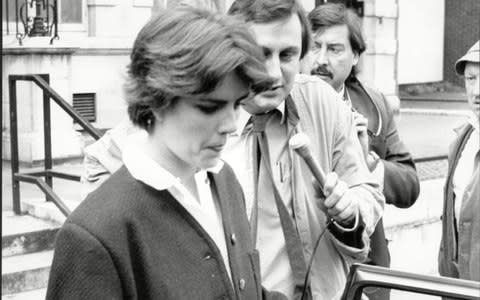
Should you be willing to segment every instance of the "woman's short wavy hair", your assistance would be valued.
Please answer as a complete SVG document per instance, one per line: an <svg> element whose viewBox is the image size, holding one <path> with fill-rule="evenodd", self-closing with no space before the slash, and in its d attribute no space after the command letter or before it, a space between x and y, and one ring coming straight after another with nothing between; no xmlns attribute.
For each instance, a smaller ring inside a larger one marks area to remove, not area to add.
<svg viewBox="0 0 480 300"><path fill-rule="evenodd" d="M252 92L257 93L270 88L272 81L266 71L263 53L255 41L244 22L232 17L197 8L184 6L175 9L161 10L141 29L133 45L125 88L125 93L128 106L128 114L133 123L149 131L152 127L155 120L153 110L163 110L172 106L181 98L187 98L193 96L200 96L213 92L217 86L229 73L233 72L251 88Z"/></svg>

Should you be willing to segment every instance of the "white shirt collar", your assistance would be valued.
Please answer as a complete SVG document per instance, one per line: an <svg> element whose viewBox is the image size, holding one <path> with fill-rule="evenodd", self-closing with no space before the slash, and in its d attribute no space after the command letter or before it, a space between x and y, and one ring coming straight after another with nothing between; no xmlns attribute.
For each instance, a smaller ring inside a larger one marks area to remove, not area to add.
<svg viewBox="0 0 480 300"><path fill-rule="evenodd" d="M338 94L342 97L342 99L344 98L345 90L345 84L342 84L342 86L340 90L339 92L338 90Z"/></svg>
<svg viewBox="0 0 480 300"><path fill-rule="evenodd" d="M242 108L241 107L237 123L237 131L232 135L237 136L241 136L241 135L245 130L250 121L250 119L252 115ZM278 110L281 114L282 116L281 121L282 125L285 121L285 111L286 103L284 99L274 110Z"/></svg>
<svg viewBox="0 0 480 300"><path fill-rule="evenodd" d="M144 151L148 136L146 135L140 138L137 136L134 141L125 143L125 146L123 150L122 157L124 164L134 178L158 190L164 190L173 186L177 186L182 183L179 178L175 176L165 169L145 153ZM224 161L219 161L217 165L206 170L199 171L195 176L206 177L206 172L218 173L222 168L224 164Z"/></svg>
<svg viewBox="0 0 480 300"><path fill-rule="evenodd" d="M468 116L468 120L466 121L472 125L475 130L479 130L479 126L480 126L479 122L480 122L478 117L471 111L469 111Z"/></svg>

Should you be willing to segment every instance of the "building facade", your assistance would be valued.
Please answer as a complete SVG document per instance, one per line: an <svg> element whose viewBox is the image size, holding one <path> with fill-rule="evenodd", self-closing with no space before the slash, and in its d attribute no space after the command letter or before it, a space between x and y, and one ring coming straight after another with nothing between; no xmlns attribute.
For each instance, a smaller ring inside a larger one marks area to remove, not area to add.
<svg viewBox="0 0 480 300"><path fill-rule="evenodd" d="M462 5L458 5L458 1L452 0L445 0L445 25L444 34L445 38L444 49L445 54L443 62L445 67L443 71L444 79L458 85L463 86L463 82L461 78L457 76L454 70L454 62L465 53L476 41L480 39L480 0L462 0Z"/></svg>
<svg viewBox="0 0 480 300"><path fill-rule="evenodd" d="M58 37L50 44L51 37L25 37L19 42L17 31L17 24L14 17L24 0L4 0L2 4L2 35L3 39L2 50L2 159L10 159L10 137L8 76L14 74L50 74L50 85L68 102L74 106L86 105L93 125L101 129L107 129L112 127L125 117L125 105L123 101L122 86L132 44L137 32L154 11L162 7L170 7L178 4L179 0L58 0ZM390 97L398 105L397 95L398 25L398 0L365 0L353 2L362 8L364 29L368 43L367 50L361 62L361 77L378 88ZM17 86L17 97L19 153L20 162L31 163L43 160L43 129L42 92L31 82L20 82ZM67 114L59 109L56 104L52 103L52 133L53 157L59 159L75 157L81 157L84 146L91 142ZM225 12L233 0L186 0L192 4ZM311 10L316 4L316 0L302 0L305 10ZM29 10L27 17L35 16L34 4Z"/></svg>

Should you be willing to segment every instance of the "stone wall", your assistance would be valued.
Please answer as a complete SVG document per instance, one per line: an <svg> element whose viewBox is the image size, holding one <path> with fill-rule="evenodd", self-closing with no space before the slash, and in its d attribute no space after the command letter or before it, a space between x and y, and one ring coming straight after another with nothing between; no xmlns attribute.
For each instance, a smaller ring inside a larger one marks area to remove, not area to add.
<svg viewBox="0 0 480 300"><path fill-rule="evenodd" d="M398 97L397 74L398 40L398 5L397 0L365 0L364 5L363 30L367 41L367 48L360 62L360 77L385 94L395 110L399 109L400 103Z"/></svg>
<svg viewBox="0 0 480 300"><path fill-rule="evenodd" d="M167 6L177 5L180 1L168 0L84 0L86 15L84 29L76 32L61 31L59 40L50 45L49 38L26 38L21 47L13 35L3 35L2 70L2 104L3 110L2 133L3 159L10 159L9 112L7 76L11 74L40 73L50 73L52 85L62 97L71 103L73 93L96 93L97 121L93 125L100 129L111 128L124 117L125 105L122 94L122 85L129 53L136 33L156 9ZM397 36L397 0L365 0L364 30L368 41L367 51L362 60L360 76L386 94L393 103L398 108L396 78ZM18 94L22 124L19 129L20 161L30 163L43 159L43 144L41 98L40 91L30 83L22 83ZM81 157L84 143L76 125L53 105L54 109L52 122L53 132L53 158ZM222 11L227 10L233 0L184 0ZM307 9L313 8L314 0L300 0Z"/></svg>
<svg viewBox="0 0 480 300"><path fill-rule="evenodd" d="M96 99L97 121L93 125L98 128L111 128L125 115L122 87L130 50L137 32L150 17L155 3L151 0L85 0L86 11L85 30L73 32L65 31L59 33L60 39L49 45L49 38L25 38L20 46L13 34L8 35L4 32L2 43L2 106L3 110L2 135L3 159L10 159L10 140L8 74L50 74L52 87L71 105L73 93L95 93ZM41 91L32 83L22 82L17 87L19 122L19 160L29 164L43 160L43 119ZM79 157L83 155L84 139L79 131L80 127L53 103L52 106L52 149L54 158Z"/></svg>

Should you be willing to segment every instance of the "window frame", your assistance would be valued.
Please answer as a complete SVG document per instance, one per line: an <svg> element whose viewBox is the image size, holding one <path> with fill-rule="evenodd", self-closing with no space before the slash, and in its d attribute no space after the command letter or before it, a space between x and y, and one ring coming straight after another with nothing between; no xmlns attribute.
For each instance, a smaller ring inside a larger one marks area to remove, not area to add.
<svg viewBox="0 0 480 300"><path fill-rule="evenodd" d="M61 38L61 34L78 33L83 33L88 34L88 19L87 0L76 0L81 3L81 22L77 23L62 23L60 13L61 15L61 10L62 0L57 0L58 10L59 15L58 18L58 32ZM20 2L19 3L19 8L23 4L24 0L5 0L7 1L2 1L2 36L16 36L17 33L16 28L16 16L14 15L12 16L8 15L9 19L7 22L6 18L6 13L4 20L3 11L6 11L7 3L14 5L16 1ZM19 19L18 27L20 33L23 33L23 25L21 20ZM34 16L34 11L35 7L31 8L29 6L29 16ZM50 4L53 4L53 0L50 0ZM8 31L6 30L8 25Z"/></svg>

